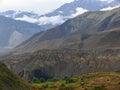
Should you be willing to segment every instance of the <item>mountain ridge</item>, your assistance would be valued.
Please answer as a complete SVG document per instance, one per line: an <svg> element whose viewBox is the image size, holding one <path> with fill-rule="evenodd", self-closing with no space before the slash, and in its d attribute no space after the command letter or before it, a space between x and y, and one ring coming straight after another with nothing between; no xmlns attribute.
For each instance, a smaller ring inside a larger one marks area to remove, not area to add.
<svg viewBox="0 0 120 90"><path fill-rule="evenodd" d="M81 39L82 37L86 37L87 40L87 36L91 36L91 34L100 33L98 32L103 32L104 30L107 31L111 30L115 28L119 30L120 27L118 26L120 25L119 20L119 10L120 8L118 8L113 10L111 11L106 11L102 12L104 11L98 12L88 12L79 16L78 16L73 19L71 19L67 21L63 24L57 27L50 29L46 31L41 32L35 35L25 42L23 42L25 43L20 45L15 49L20 48L21 51L21 48L24 48L25 52L26 51L31 48L32 49L32 47L33 45L35 50L35 47L37 48L36 50L38 50L40 46L41 49L47 49L45 48L41 48L47 45L49 46L50 45L46 42L53 41L54 43L52 46L54 47L54 44L57 44L57 43L54 42L55 41L57 42L58 39L58 42L60 38L61 39L63 40L68 37L68 38L72 36L75 36L76 39L74 40L79 39L76 41L73 42L78 42L82 43ZM60 40L60 44L62 41ZM60 48L59 45L58 46L58 48ZM44 44L45 42L47 44ZM47 48L48 49L52 48L50 47L51 48ZM33 50L31 50L31 51L35 51ZM43 43L43 46L40 45L42 45ZM77 41L79 40L81 41ZM26 46L26 50L25 49ZM57 49L56 47L55 49ZM64 45L64 42L63 43Z"/></svg>
<svg viewBox="0 0 120 90"><path fill-rule="evenodd" d="M120 54L120 18L119 14L120 8L118 8L110 11L92 12L88 12L82 15L76 17L67 21L63 24L51 29L39 33L34 36L33 37L14 49L13 51L2 57L1 58L12 71L23 78L28 81L33 79L33 77L41 78L45 78L47 79L55 77L58 78L62 78L66 76L73 75L80 75L86 73L99 71L112 72L116 71L114 72L120 71L120 65L119 67L120 62L119 58Z"/></svg>

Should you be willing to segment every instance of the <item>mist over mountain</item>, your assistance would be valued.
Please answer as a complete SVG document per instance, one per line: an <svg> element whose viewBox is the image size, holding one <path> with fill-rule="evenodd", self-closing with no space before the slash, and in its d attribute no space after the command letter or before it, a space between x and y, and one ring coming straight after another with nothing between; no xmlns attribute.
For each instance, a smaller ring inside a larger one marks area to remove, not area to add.
<svg viewBox="0 0 120 90"><path fill-rule="evenodd" d="M4 48L2 49L7 48L5 49L10 48L12 48L18 45L22 42L26 40L36 33L41 31L42 29L41 27L35 24L29 23L24 21L20 21L9 18L2 16L0 16L0 48Z"/></svg>

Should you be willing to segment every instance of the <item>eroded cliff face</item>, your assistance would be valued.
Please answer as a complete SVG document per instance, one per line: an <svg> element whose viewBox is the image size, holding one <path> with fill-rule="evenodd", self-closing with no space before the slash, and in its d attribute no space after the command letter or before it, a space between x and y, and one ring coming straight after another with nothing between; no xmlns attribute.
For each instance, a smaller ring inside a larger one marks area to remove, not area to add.
<svg viewBox="0 0 120 90"><path fill-rule="evenodd" d="M114 71L120 71L120 49L108 49L99 51L91 50L87 51L77 50L66 49L62 49L60 50L41 50L36 52L32 54L28 57L27 57L20 59L19 58L20 56L9 57L10 61L8 60L5 61L5 62L8 66L10 69L23 78L27 80L30 80L34 78L34 77L41 78L47 78L45 79L52 78L62 78L66 76L75 75L79 75L90 72L94 72L105 71L109 72Z"/></svg>

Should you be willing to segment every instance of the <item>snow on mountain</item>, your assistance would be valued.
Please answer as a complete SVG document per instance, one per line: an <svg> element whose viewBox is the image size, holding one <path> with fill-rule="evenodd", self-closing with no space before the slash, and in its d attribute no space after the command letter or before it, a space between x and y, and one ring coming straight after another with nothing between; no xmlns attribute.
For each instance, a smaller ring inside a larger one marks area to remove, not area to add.
<svg viewBox="0 0 120 90"><path fill-rule="evenodd" d="M117 6L104 8L99 11L106 11L114 9L120 7L120 5Z"/></svg>

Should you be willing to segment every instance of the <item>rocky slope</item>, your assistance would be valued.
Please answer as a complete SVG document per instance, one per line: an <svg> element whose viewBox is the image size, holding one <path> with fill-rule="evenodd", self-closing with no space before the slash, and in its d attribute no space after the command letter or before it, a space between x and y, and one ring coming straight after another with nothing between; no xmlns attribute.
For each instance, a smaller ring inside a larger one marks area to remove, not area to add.
<svg viewBox="0 0 120 90"><path fill-rule="evenodd" d="M85 51L79 50L62 49L60 50L41 50L31 54L31 55L28 56L27 54L21 55L15 55L10 58L6 61L5 62L8 66L10 68L17 74L23 78L27 80L31 80L35 77L40 78L47 78L45 79L52 78L62 78L66 76L75 75L80 75L80 74L98 71L120 71L120 65L119 67L120 62L119 57L120 59L120 49L108 49L100 51L96 50Z"/></svg>

